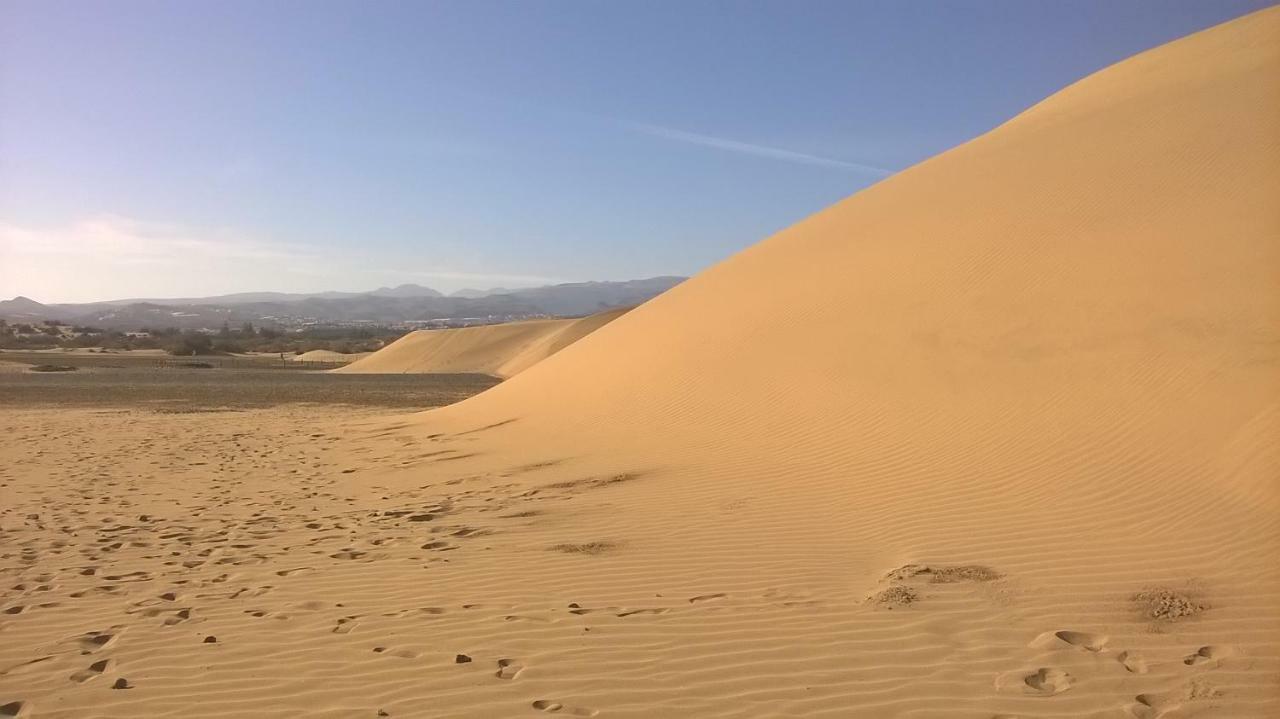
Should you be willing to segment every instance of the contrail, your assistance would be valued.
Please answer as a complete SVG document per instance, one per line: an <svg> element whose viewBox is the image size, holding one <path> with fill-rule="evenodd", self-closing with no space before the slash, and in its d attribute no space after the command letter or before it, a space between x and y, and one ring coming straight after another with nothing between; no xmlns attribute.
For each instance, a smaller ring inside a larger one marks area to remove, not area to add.
<svg viewBox="0 0 1280 719"><path fill-rule="evenodd" d="M790 162L848 169L884 177L892 175L895 171L876 166L817 156L793 151L682 131L654 125L635 123L623 123L628 129L656 137L728 151Z"/></svg>

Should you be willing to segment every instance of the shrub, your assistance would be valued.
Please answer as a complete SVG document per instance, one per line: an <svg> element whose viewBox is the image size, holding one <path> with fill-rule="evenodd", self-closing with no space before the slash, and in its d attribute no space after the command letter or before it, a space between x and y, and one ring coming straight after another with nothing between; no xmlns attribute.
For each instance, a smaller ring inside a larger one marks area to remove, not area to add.
<svg viewBox="0 0 1280 719"><path fill-rule="evenodd" d="M74 366L46 364L39 365L31 366L30 370L34 372L61 372L76 371L78 368Z"/></svg>
<svg viewBox="0 0 1280 719"><path fill-rule="evenodd" d="M173 355L184 356L207 354L212 351L212 341L209 336L195 333L187 333L173 338L165 345L165 350Z"/></svg>

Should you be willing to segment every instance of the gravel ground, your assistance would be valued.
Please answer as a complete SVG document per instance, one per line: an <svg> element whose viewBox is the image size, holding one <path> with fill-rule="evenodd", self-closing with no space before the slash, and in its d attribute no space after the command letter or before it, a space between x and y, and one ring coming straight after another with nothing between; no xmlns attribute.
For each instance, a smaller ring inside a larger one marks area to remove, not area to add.
<svg viewBox="0 0 1280 719"><path fill-rule="evenodd" d="M0 372L0 407L139 407L178 412L224 409L258 408L300 403L395 407L424 409L454 403L497 384L500 380L486 375L462 374L341 375L315 371L288 370L125 366L111 367L96 363L74 372ZM72 364L67 356L57 356L57 364Z"/></svg>

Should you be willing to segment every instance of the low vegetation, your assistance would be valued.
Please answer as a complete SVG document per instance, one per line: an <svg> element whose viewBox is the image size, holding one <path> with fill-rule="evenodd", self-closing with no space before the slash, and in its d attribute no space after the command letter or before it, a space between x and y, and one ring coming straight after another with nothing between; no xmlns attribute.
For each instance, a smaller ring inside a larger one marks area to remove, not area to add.
<svg viewBox="0 0 1280 719"><path fill-rule="evenodd" d="M30 371L37 372L63 372L76 371L78 368L74 366L67 365L41 364L30 367Z"/></svg>
<svg viewBox="0 0 1280 719"><path fill-rule="evenodd" d="M90 348L111 351L158 349L177 356L219 355L257 352L262 353L299 354L314 350L327 350L345 354L375 351L403 335L406 331L385 327L314 326L288 331L272 327L257 327L247 322L235 329L225 324L217 330L180 330L176 328L144 328L129 332L86 326L63 324L50 319L38 324L11 323L0 319L0 348L21 350Z"/></svg>

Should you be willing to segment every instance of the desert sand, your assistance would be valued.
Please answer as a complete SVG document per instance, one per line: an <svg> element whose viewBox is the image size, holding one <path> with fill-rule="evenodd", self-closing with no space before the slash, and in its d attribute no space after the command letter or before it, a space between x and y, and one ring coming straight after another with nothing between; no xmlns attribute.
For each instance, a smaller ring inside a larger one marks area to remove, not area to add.
<svg viewBox="0 0 1280 719"><path fill-rule="evenodd" d="M600 312L583 318L524 321L455 329L423 330L412 332L360 361L332 371L340 373L478 373L507 378L522 372L625 314L629 307Z"/></svg>
<svg viewBox="0 0 1280 719"><path fill-rule="evenodd" d="M1266 10L1144 53L1076 83L985 135L888 179L719 264L482 394L447 408L390 418L372 409L337 417L323 407L217 417L16 410L1 416L0 703L35 716L514 717L548 714L607 717L1272 717L1280 714L1280 241L1280 10Z"/></svg>
<svg viewBox="0 0 1280 719"><path fill-rule="evenodd" d="M369 352L351 353L342 353L330 350L311 350L294 356L291 360L301 362L313 362L317 361L326 362L354 362L369 356L374 353Z"/></svg>

